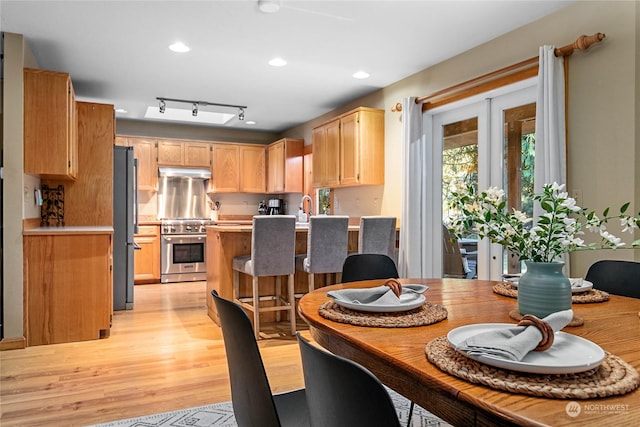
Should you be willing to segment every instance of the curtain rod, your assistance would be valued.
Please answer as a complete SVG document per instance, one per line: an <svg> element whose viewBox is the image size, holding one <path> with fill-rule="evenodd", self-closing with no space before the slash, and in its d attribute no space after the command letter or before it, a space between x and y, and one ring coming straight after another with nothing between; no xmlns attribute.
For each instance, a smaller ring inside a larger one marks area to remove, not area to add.
<svg viewBox="0 0 640 427"><path fill-rule="evenodd" d="M489 85L501 78L506 78L513 75L517 79L521 77L524 78L531 77L532 70L537 66L539 58L537 56L520 62L455 85L435 92L429 95L415 99L416 104L423 104L434 98L449 94L454 100L460 98L453 95L457 92L465 88L479 87L482 85ZM576 50L586 50L592 45L601 41L606 37L604 33L599 32L590 36L582 35L572 43L554 50L555 57L568 57ZM402 103L396 103L390 110L396 112L402 111Z"/></svg>

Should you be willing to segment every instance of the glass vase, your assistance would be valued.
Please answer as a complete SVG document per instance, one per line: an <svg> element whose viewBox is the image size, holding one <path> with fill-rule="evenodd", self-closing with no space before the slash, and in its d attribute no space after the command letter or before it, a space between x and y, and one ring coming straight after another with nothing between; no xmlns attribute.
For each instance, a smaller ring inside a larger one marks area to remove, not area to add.
<svg viewBox="0 0 640 427"><path fill-rule="evenodd" d="M533 314L539 318L543 318L552 313L572 308L571 307L572 299L572 294L570 281L563 273L564 262L537 262L525 261L528 270L524 272L518 282L518 308L521 314Z"/></svg>

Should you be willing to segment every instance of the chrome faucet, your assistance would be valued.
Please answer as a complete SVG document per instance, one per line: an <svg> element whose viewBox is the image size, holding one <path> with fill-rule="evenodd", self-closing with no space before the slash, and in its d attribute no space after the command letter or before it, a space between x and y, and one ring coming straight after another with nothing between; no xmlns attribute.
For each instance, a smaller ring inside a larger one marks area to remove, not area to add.
<svg viewBox="0 0 640 427"><path fill-rule="evenodd" d="M302 200L301 198L300 206L303 207L305 199L309 201L309 210L308 215L310 218L313 214L313 201L310 195L303 195Z"/></svg>

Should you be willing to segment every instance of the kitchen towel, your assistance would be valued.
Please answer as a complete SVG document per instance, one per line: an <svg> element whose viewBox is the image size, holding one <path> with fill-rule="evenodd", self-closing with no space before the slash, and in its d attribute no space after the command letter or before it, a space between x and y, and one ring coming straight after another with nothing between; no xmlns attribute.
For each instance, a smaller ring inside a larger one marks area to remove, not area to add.
<svg viewBox="0 0 640 427"><path fill-rule="evenodd" d="M468 338L457 347L457 350L462 350L467 352L467 354L493 356L508 360L520 361L531 351L537 347L542 338L542 334L536 326L518 326L514 325L513 327L506 327L503 329L496 329L480 333ZM573 313L571 309L553 313L543 319L552 327L554 333L565 327L573 318Z"/></svg>

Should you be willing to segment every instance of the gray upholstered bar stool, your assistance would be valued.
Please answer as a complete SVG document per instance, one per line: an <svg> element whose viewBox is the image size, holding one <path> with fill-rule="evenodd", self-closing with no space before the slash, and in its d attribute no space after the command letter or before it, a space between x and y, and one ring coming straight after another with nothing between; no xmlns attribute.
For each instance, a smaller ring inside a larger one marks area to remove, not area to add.
<svg viewBox="0 0 640 427"><path fill-rule="evenodd" d="M358 253L365 254L381 254L386 255L396 262L396 217L386 216L363 216L360 220L360 228L358 238Z"/></svg>
<svg viewBox="0 0 640 427"><path fill-rule="evenodd" d="M234 257L233 262L233 300L247 310L253 312L253 323L255 338L259 338L260 327L259 316L261 312L276 312L278 321L280 311L289 311L289 315L292 336L296 334L296 315L294 291L295 255L295 215L274 215L272 216L253 216L251 255ZM276 276L275 295L265 296L260 296L259 285L259 277ZM245 298L240 298L239 285L240 272L252 276L252 296ZM287 299L283 298L281 294L281 278L284 274L288 276L287 289ZM260 307L260 301L269 300L275 301L276 305L269 307Z"/></svg>
<svg viewBox="0 0 640 427"><path fill-rule="evenodd" d="M340 277L343 264L347 256L348 240L348 216L330 216L320 215L318 216L312 216L309 221L307 244L307 254L296 255L296 270L303 271L308 274L308 279L309 291L315 290L315 274L320 274L335 273Z"/></svg>

